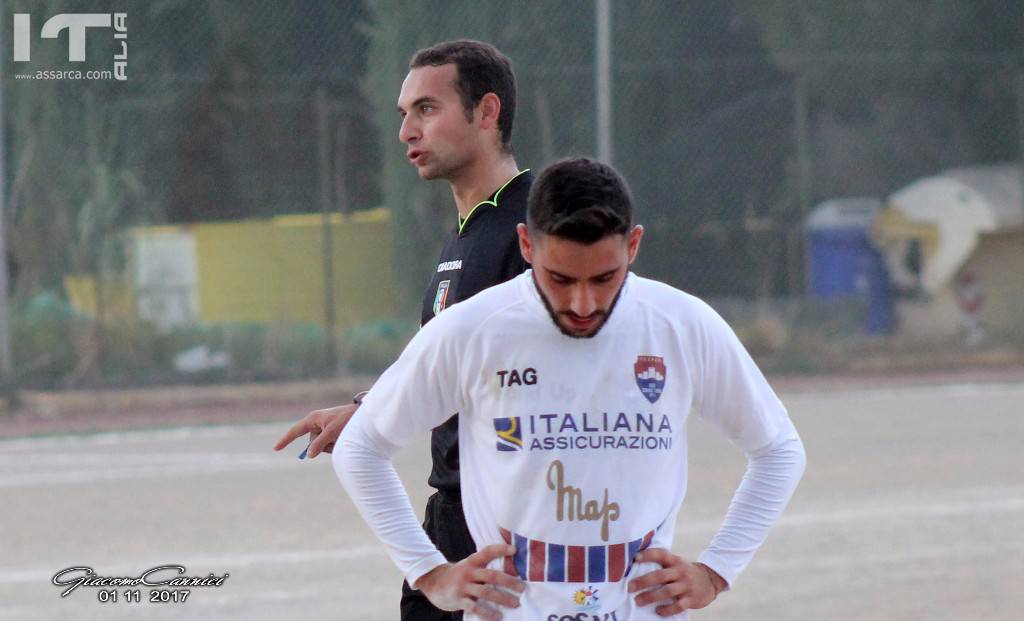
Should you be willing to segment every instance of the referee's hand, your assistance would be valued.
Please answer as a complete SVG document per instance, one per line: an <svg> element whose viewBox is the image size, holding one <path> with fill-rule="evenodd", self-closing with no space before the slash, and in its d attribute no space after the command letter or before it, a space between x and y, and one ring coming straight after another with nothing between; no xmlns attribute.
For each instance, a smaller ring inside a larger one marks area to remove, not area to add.
<svg viewBox="0 0 1024 621"><path fill-rule="evenodd" d="M308 414L289 429L278 441L274 447L274 451L280 451L296 439L310 433L311 442L306 453L307 458L313 458L322 452L331 453L340 434L358 408L360 404L349 404L313 411Z"/></svg>
<svg viewBox="0 0 1024 621"><path fill-rule="evenodd" d="M419 578L413 588L420 589L435 607L449 611L463 610L489 621L500 621L502 617L499 608L519 608L519 597L525 589L524 581L500 571L486 568L491 561L515 554L515 547L507 544L493 544L482 549L456 564L448 563L437 567Z"/></svg>

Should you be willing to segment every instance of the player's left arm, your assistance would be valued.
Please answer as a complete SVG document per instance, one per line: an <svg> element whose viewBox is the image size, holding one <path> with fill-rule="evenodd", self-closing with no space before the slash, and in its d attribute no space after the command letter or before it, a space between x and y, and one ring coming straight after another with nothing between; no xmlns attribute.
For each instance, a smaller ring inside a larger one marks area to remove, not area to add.
<svg viewBox="0 0 1024 621"><path fill-rule="evenodd" d="M806 458L803 444L784 406L733 331L717 313L706 306L701 333L702 350L697 375L695 408L699 417L730 439L747 457L747 470L734 495L721 527L699 559L732 585L751 560L791 498L805 470Z"/></svg>
<svg viewBox="0 0 1024 621"><path fill-rule="evenodd" d="M656 614L666 617L682 613L687 610L704 608L716 599L719 593L728 587L725 580L708 566L698 562L693 563L660 547L641 551L635 558L636 562L661 564L662 568L648 573L630 581L628 588L629 593L639 593L634 600L640 607L660 603L655 609Z"/></svg>
<svg viewBox="0 0 1024 621"><path fill-rule="evenodd" d="M722 433L743 452L747 460L746 472L733 497L722 524L708 547L697 559L722 577L731 586L751 560L793 495L805 469L806 457L803 443L784 406L733 331L717 313L706 306L701 334L702 350L696 376L697 381L695 410L700 418Z"/></svg>
<svg viewBox="0 0 1024 621"><path fill-rule="evenodd" d="M722 591L729 589L766 538L771 527L782 512L795 490L804 470L805 455L802 443L790 424L775 442L760 450L747 453L748 463L746 472L733 497L723 522L707 549L692 563L664 549L646 549L636 557L637 562L657 562L663 567L631 581L629 591L637 594L636 603L641 606L657 604L656 613L664 617L675 615L689 609L700 609L712 603Z"/></svg>

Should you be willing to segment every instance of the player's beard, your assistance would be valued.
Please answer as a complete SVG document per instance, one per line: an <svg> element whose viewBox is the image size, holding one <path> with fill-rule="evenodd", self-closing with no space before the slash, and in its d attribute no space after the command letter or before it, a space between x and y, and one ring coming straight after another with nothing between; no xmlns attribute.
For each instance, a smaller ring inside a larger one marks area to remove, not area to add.
<svg viewBox="0 0 1024 621"><path fill-rule="evenodd" d="M591 332L584 334L573 332L566 329L559 321L559 316L567 316L571 314L569 311L556 311L540 287L535 275L531 271L531 276L533 279L534 285L552 321L562 334L572 338L583 339L587 339L592 338L597 335L607 322L615 308L618 302L626 281L626 279L624 279L608 308L594 312L600 318Z"/></svg>

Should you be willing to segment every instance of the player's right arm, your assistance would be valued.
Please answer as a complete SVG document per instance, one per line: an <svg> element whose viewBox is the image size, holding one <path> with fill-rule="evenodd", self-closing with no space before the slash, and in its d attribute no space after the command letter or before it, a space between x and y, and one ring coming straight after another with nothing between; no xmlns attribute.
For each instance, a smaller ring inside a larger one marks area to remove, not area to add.
<svg viewBox="0 0 1024 621"><path fill-rule="evenodd" d="M525 591L525 585L521 580L499 571L486 568L491 561L515 554L515 547L507 544L496 544L488 546L457 563L447 563L432 570L423 576L414 584L414 588L422 591L437 608L450 611L461 610L475 614L489 621L501 621L501 613L494 605L516 609L519 605L519 595Z"/></svg>
<svg viewBox="0 0 1024 621"><path fill-rule="evenodd" d="M376 449L366 445L359 428L365 418L357 417L341 435L339 450L331 454L336 473L364 518L388 549L389 554L411 585L420 590L436 608L448 611L464 610L489 621L501 621L501 608L517 608L525 585L517 578L487 567L491 561L515 554L515 546L504 544L488 546L457 563L449 563L427 536L417 519L405 490L395 470L387 450Z"/></svg>
<svg viewBox="0 0 1024 621"><path fill-rule="evenodd" d="M411 585L417 585L438 608L450 610L469 609L486 619L500 619L499 607L518 602L518 594L510 595L519 579L485 568L491 560L510 553L506 546L482 550L461 563L450 565L426 534L418 520L392 462L396 452L463 409L465 379L460 375L458 355L466 331L460 329L472 320L460 316L460 309L452 308L437 317L418 332L395 363L378 379L340 435L332 459L336 474L365 520L385 545L392 559Z"/></svg>

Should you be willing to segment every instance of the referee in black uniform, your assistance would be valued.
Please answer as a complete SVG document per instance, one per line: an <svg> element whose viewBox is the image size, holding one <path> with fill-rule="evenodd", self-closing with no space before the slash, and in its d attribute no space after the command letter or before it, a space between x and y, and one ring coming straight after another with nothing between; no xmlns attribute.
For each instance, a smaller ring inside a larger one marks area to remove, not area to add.
<svg viewBox="0 0 1024 621"><path fill-rule="evenodd" d="M515 225L526 220L526 202L533 176L528 170L520 171L510 149L516 97L515 80L509 59L491 45L473 41L462 40L442 43L419 51L414 55L397 104L402 120L400 138L408 147L408 157L422 179L446 179L450 184L460 217L445 245L434 275L424 295L421 318L423 325L446 308L487 288L513 278L528 267L521 255ZM476 551L462 511L459 473L458 420L455 415L433 431L431 442L432 470L427 482L438 491L427 501L424 529L448 560L456 563ZM312 434L309 457L330 450L359 403L314 411L293 426L274 446L279 451L301 435ZM401 603L402 621L461 621L462 613L437 610L421 592L403 584Z"/></svg>
<svg viewBox="0 0 1024 621"><path fill-rule="evenodd" d="M486 201L476 206L466 219L462 219L445 244L436 273L424 296L422 318L423 325L449 305L465 300L482 290L510 279L529 267L522 258L515 233L515 225L525 221L525 208L533 173L524 171L518 174ZM432 470L427 482L438 491L429 499L426 507L424 529L449 561L458 562L477 550L467 527L461 503L458 437L458 415L453 415L448 421L433 430L431 437ZM462 619L462 612L446 612L435 609L420 591L412 589L404 583L401 608L403 620Z"/></svg>

